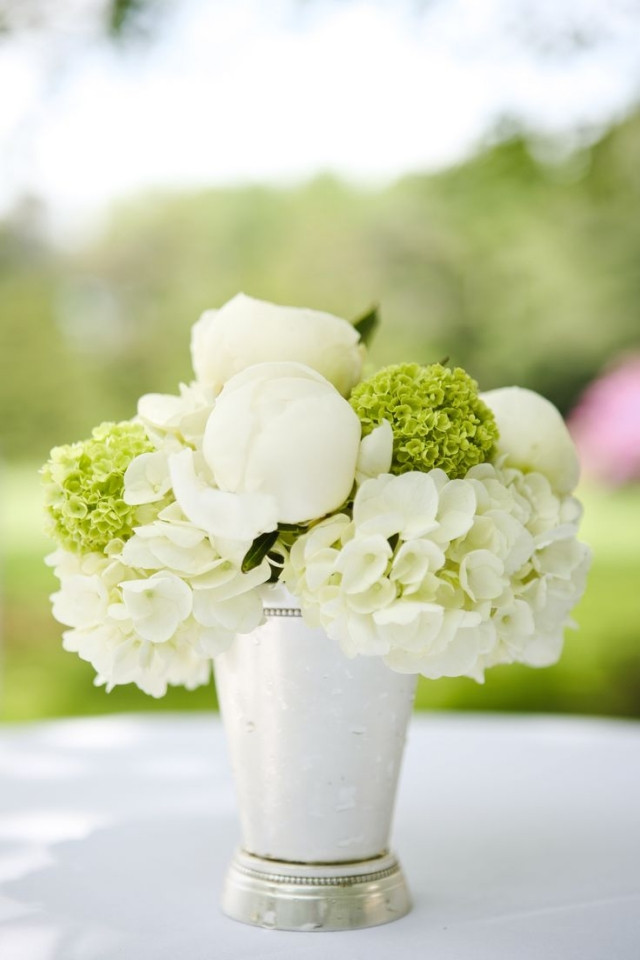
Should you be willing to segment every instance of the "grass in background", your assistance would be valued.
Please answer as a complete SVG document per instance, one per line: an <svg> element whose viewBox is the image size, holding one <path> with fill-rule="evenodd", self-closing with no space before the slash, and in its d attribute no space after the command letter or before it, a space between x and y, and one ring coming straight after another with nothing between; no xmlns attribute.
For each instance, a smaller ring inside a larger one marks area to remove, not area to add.
<svg viewBox="0 0 640 960"><path fill-rule="evenodd" d="M539 671L516 665L489 670L483 687L467 679L420 681L417 700L419 708L444 708L583 713L640 717L640 557L636 532L640 527L640 488L610 493L590 488L580 492L585 506L583 537L595 551L587 592L575 615L581 629L567 632L564 656L557 666ZM147 696L132 685L117 688L109 694L93 686L94 670L76 656L63 652L60 641L62 627L52 619L48 597L58 584L42 558L53 548L43 535L39 479L33 466L12 466L4 469L1 500L4 512L2 688L0 694L0 717L12 721L57 716L143 710L211 709L217 705L213 685L191 692L176 688L159 701Z"/></svg>

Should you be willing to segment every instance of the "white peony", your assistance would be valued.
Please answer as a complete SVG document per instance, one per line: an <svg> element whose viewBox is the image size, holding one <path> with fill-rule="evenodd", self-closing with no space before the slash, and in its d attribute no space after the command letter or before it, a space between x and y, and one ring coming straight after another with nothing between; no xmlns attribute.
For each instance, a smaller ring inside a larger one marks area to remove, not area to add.
<svg viewBox="0 0 640 960"><path fill-rule="evenodd" d="M580 467L576 449L563 418L555 406L542 396L530 390L513 386L501 388L480 394L481 398L494 413L499 431L499 438L496 446L497 454L506 456L506 465L518 468L524 472L535 471L547 477L556 491L561 494L570 494L575 488L579 478Z"/></svg>
<svg viewBox="0 0 640 960"><path fill-rule="evenodd" d="M354 482L361 435L360 422L350 405L324 377L302 363L259 363L236 375L225 385L207 422L202 447L203 456L220 491L248 496L272 498L279 523L299 523L318 518L341 506L349 495Z"/></svg>
<svg viewBox="0 0 640 960"><path fill-rule="evenodd" d="M275 529L278 523L277 506L274 498L268 493L260 491L250 491L231 492L219 489L218 485L210 480L210 471L204 469L198 470L198 459L191 450L185 449L168 457L174 496L185 516L197 527L216 537L250 542L261 534Z"/></svg>
<svg viewBox="0 0 640 960"><path fill-rule="evenodd" d="M349 322L325 312L276 305L239 294L218 310L207 310L193 327L191 345L193 367L198 380L218 391L236 374L248 367L262 362L293 361L307 365L320 373L334 385L343 396L347 396L361 377L363 352L358 333Z"/></svg>

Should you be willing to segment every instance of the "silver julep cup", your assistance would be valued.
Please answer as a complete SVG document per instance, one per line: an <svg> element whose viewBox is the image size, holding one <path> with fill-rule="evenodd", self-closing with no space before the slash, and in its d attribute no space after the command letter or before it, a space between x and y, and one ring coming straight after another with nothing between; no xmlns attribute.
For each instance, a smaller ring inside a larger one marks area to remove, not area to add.
<svg viewBox="0 0 640 960"><path fill-rule="evenodd" d="M226 877L222 905L228 915L244 922L279 929L348 929L387 922L408 913L411 904L401 868L389 849L391 823L404 744L415 691L416 677L392 672L376 657L347 658L322 629L310 629L300 616L295 599L282 592L277 606L265 608L267 623L249 635L237 637L231 649L216 658L216 682L237 793L243 846L235 855Z"/></svg>

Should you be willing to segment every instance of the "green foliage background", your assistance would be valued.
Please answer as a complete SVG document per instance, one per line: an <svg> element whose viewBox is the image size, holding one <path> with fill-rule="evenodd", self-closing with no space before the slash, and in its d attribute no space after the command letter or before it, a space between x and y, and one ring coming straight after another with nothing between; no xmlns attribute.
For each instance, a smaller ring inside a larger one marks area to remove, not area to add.
<svg viewBox="0 0 640 960"><path fill-rule="evenodd" d="M9 719L122 709L202 707L215 701L211 689L193 694L177 691L158 703L129 687L106 695L91 688L91 668L59 650L60 627L51 619L47 597L55 582L41 560L48 547L41 537L36 469L53 445L85 437L97 422L131 417L137 397L147 391L174 392L179 381L190 379L188 330L204 308L219 305L239 291L276 302L302 304L354 318L377 300L384 320L370 353L371 370L385 363L449 359L467 369L485 389L514 382L541 391L567 413L584 386L616 356L640 347L640 219L640 113L611 130L592 147L562 160L549 159L549 146L517 137L487 149L462 166L434 176L410 176L385 189L365 190L327 177L290 189L258 187L146 196L116 208L101 234L72 253L49 248L38 228L37 208L22 208L0 225L0 355L4 359L0 391L6 527L4 565L4 716ZM609 494L585 488L587 534L597 552L589 588L578 614L582 630L570 638L562 664L545 672L513 667L493 671L483 689L466 680L423 683L418 697L421 705L640 715L640 655L638 642L640 561L632 530L640 528L640 492L632 490Z"/></svg>

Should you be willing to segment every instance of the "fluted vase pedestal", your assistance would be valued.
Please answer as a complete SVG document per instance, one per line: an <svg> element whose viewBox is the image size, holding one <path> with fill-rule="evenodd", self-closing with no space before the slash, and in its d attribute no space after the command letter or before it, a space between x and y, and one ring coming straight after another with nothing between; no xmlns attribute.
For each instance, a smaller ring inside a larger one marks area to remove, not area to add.
<svg viewBox="0 0 640 960"><path fill-rule="evenodd" d="M408 912L412 903L400 864L389 848L391 825L404 744L415 692L416 677L392 672L376 657L347 658L323 630L308 628L291 598L266 609L267 623L249 635L237 637L231 649L215 659L216 683L237 794L243 844L229 864L221 905L228 916L246 923L281 930L342 930L376 925L398 919Z"/></svg>

